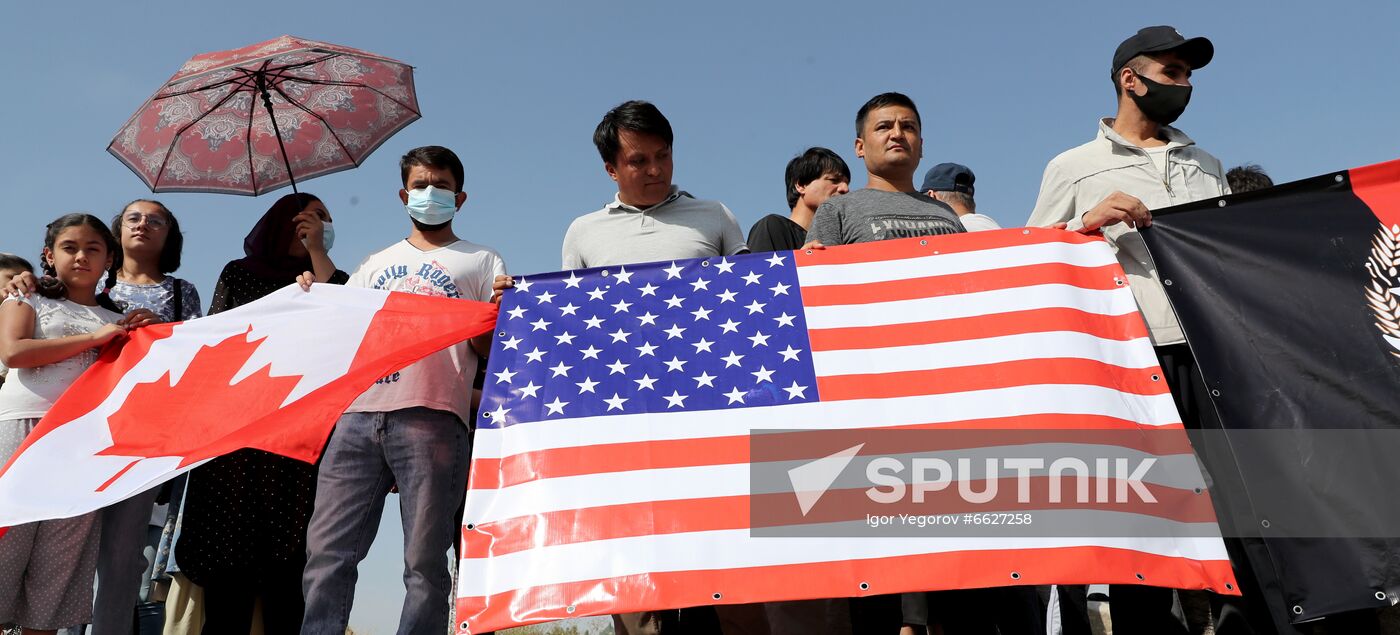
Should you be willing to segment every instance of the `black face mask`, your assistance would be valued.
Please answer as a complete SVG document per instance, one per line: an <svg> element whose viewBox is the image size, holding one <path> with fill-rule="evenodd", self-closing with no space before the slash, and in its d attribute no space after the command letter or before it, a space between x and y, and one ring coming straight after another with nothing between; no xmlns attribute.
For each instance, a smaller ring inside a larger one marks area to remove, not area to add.
<svg viewBox="0 0 1400 635"><path fill-rule="evenodd" d="M1141 111L1151 120L1160 125L1168 125L1174 122L1184 111L1189 103L1192 87L1158 83L1139 74L1135 74L1148 90L1143 96L1129 91L1131 97Z"/></svg>

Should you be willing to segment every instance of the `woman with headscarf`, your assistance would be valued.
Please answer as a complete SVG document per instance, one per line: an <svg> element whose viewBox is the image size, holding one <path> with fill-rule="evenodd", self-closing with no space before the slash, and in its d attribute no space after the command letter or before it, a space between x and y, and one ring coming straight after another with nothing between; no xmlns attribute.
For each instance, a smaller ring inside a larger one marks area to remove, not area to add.
<svg viewBox="0 0 1400 635"><path fill-rule="evenodd" d="M176 550L182 574L203 589L203 634L248 634L256 600L261 597L264 633L294 633L299 630L304 606L300 582L306 553L305 537L315 495L316 466L251 448L215 459L191 472ZM318 197L304 193L283 196L267 211L244 240L245 257L228 263L219 277L209 312L215 314L246 304L294 282L306 270L334 284L344 284L349 275L337 269L327 254L334 239L330 214Z"/></svg>

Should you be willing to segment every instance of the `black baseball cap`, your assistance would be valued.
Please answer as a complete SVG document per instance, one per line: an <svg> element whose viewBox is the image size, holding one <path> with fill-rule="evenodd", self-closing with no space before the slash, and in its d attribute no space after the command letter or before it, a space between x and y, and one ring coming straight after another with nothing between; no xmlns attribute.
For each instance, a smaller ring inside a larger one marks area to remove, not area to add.
<svg viewBox="0 0 1400 635"><path fill-rule="evenodd" d="M975 177L972 171L966 166L954 163L943 163L936 165L927 172L922 183L921 192L938 191L950 191L961 192L973 197Z"/></svg>
<svg viewBox="0 0 1400 635"><path fill-rule="evenodd" d="M1192 70L1206 66L1213 58L1214 48L1210 40L1204 37L1185 38L1174 27L1162 25L1142 28L1134 35L1123 41L1117 48L1113 57L1111 73L1116 74L1133 58L1139 55L1173 51L1191 66Z"/></svg>

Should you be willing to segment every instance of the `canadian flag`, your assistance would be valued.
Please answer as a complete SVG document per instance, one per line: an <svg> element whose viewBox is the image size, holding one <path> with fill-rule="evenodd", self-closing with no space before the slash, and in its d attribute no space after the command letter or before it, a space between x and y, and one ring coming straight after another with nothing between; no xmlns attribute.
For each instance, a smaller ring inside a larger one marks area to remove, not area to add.
<svg viewBox="0 0 1400 635"><path fill-rule="evenodd" d="M293 285L236 309L187 322L156 325L133 331L123 346L104 349L97 362L66 391L0 472L0 528L41 520L70 517L99 509L162 483L210 459L243 448L254 448L310 462L316 461L340 413L378 379L439 350L493 329L498 308L488 303L321 284L305 292Z"/></svg>

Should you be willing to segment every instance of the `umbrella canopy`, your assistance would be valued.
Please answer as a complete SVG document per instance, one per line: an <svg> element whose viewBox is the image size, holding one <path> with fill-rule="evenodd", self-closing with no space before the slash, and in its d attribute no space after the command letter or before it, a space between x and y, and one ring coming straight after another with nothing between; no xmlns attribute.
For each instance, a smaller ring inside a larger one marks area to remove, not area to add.
<svg viewBox="0 0 1400 635"><path fill-rule="evenodd" d="M356 49L287 36L235 50L207 53L193 57L126 122L107 149L130 168L155 192L186 191L257 195L291 184L356 166L393 134L420 117L410 65Z"/></svg>

